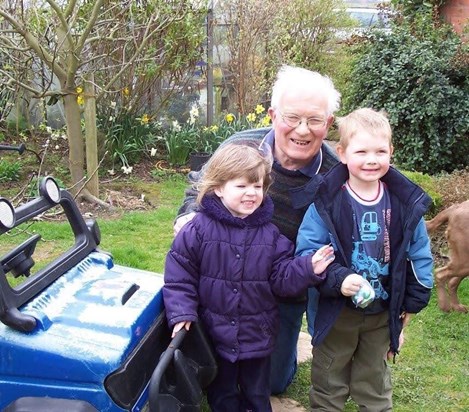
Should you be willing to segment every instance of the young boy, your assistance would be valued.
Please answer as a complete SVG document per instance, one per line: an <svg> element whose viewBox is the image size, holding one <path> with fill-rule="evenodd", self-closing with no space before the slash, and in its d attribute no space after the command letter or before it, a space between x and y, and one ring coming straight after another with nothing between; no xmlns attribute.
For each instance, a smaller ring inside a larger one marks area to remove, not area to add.
<svg viewBox="0 0 469 412"><path fill-rule="evenodd" d="M384 113L365 108L356 110L338 121L340 138L337 150L341 162L318 180L312 192L315 200L306 213L299 231L296 254L301 255L308 254L332 242L336 257L326 270L327 275L324 283L318 287L320 293L313 338L312 384L310 395L312 410L341 411L348 397L352 397L362 411L392 411L392 391L390 375L386 360L397 354L404 340L402 331L412 315L423 309L429 301L433 281L432 272L433 262L423 216L432 200L422 190L390 165L392 152L391 127ZM374 300L366 307L351 299L368 280L374 291Z"/></svg>

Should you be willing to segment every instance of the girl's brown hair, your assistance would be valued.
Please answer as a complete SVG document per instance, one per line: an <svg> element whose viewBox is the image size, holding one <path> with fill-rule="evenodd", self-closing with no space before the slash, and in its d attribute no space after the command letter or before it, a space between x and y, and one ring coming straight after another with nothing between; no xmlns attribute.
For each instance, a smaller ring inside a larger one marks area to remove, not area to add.
<svg viewBox="0 0 469 412"><path fill-rule="evenodd" d="M215 189L221 186L230 180L244 177L251 183L257 182L263 178L263 186L264 194L266 193L271 183L271 157L262 152L258 147L259 142L251 141L246 141L242 144L230 143L220 146L211 157L203 169L202 173L202 177L197 187L199 192L196 202L200 204L202 199L206 194L213 193Z"/></svg>

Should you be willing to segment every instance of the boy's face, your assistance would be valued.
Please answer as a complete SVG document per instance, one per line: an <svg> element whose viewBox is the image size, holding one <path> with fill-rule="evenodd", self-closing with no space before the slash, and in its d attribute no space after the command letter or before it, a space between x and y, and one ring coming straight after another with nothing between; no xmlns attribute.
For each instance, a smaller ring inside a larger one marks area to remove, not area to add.
<svg viewBox="0 0 469 412"><path fill-rule="evenodd" d="M377 133L373 134L363 130L356 133L349 141L347 147L338 146L337 150L341 162L347 165L349 171L351 183L355 182L359 184L375 182L388 172L390 165L390 161L393 149L388 138Z"/></svg>
<svg viewBox="0 0 469 412"><path fill-rule="evenodd" d="M219 197L224 205L232 215L241 218L245 218L254 212L261 204L263 200L263 179L253 183L249 182L244 176L240 178L234 179L228 181L223 185L215 190L215 194Z"/></svg>

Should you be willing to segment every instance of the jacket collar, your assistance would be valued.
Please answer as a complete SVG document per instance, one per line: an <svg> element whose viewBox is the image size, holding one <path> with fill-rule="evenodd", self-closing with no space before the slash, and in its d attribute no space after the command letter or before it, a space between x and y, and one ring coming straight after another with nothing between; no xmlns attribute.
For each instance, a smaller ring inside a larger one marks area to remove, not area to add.
<svg viewBox="0 0 469 412"><path fill-rule="evenodd" d="M342 186L349 177L349 173L346 164L338 163L328 172L323 175L318 175L317 178L310 180L305 186L305 191L306 195L299 199L295 206L305 206L311 203L317 198L318 192L326 199L332 201L339 190L342 190ZM424 199L427 208L430 204L431 200L420 187L413 182L400 172L391 166L388 171L381 179L392 193L404 204L411 205L421 198Z"/></svg>
<svg viewBox="0 0 469 412"><path fill-rule="evenodd" d="M202 207L201 212L206 214L216 220L229 225L239 227L249 227L260 226L270 222L273 216L274 206L270 196L265 196L263 202L259 208L255 210L252 214L243 219L232 215L217 196L213 194L209 194L203 197L201 204Z"/></svg>

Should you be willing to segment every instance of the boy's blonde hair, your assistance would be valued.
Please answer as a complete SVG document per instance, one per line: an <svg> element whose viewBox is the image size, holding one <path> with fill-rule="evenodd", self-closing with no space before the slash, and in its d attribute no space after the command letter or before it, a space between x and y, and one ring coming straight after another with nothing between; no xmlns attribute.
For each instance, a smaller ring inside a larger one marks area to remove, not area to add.
<svg viewBox="0 0 469 412"><path fill-rule="evenodd" d="M212 192L230 180L245 177L251 183L256 182L263 178L263 186L264 194L266 193L271 183L271 178L270 174L272 166L272 157L258 149L259 142L252 141L241 144L231 143L225 144L219 147L211 157L202 170L202 178L198 185L198 192L197 203L200 203L204 195Z"/></svg>
<svg viewBox="0 0 469 412"><path fill-rule="evenodd" d="M353 111L346 116L337 118L338 130L340 138L339 144L342 148L346 148L351 138L361 131L365 130L372 134L377 134L388 139L391 147L392 145L392 131L386 112L382 111L376 111L370 108L361 108Z"/></svg>

